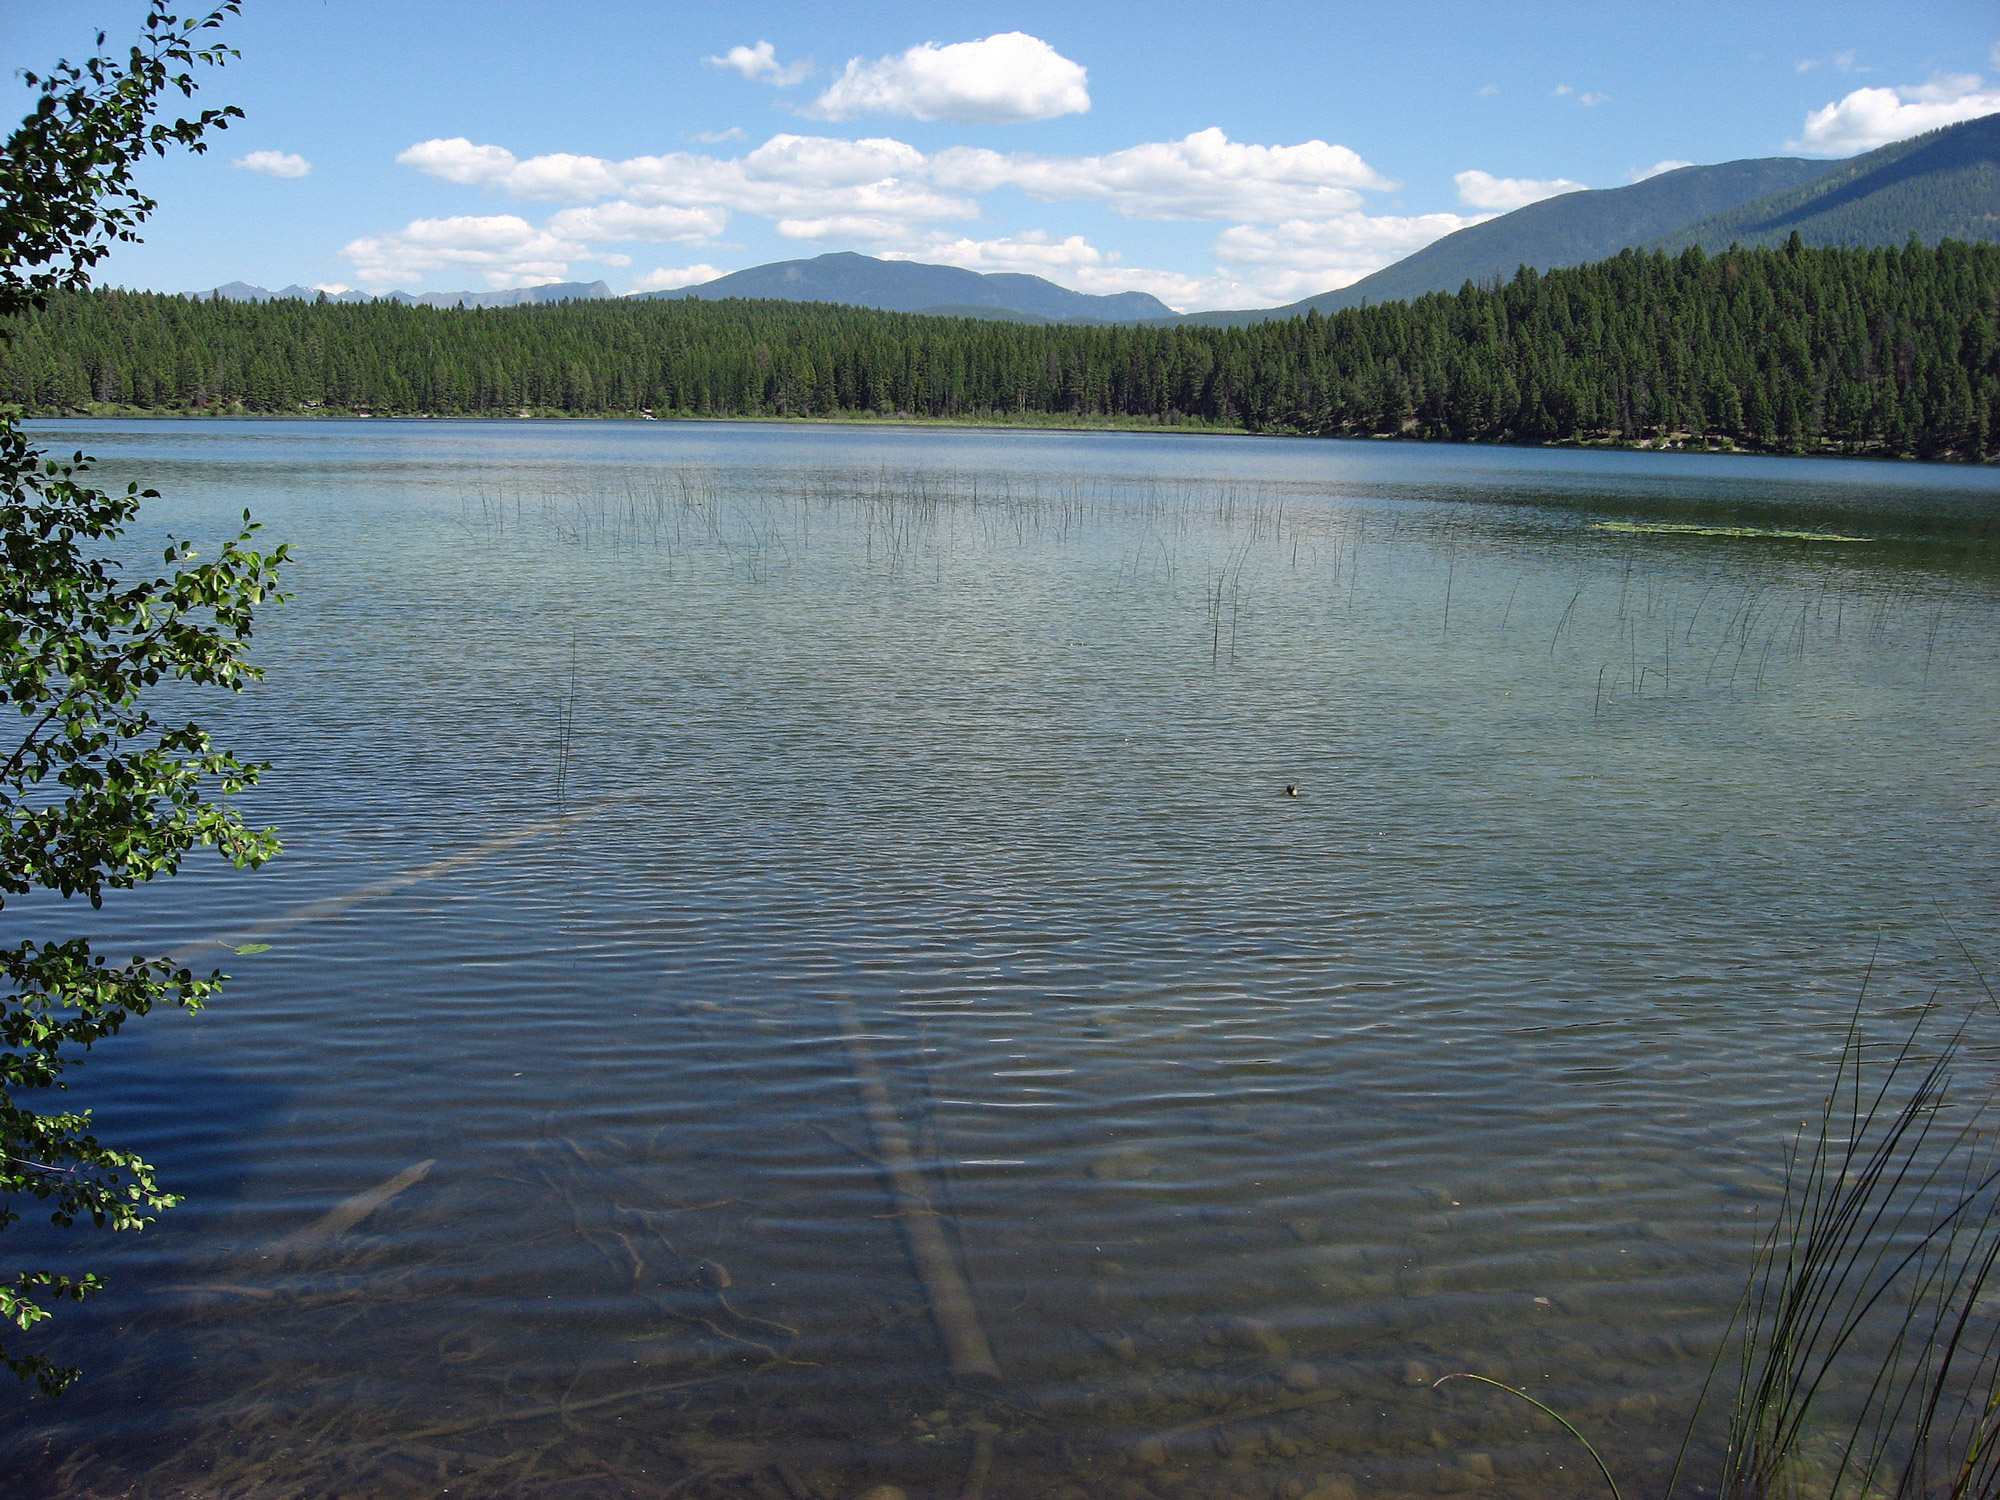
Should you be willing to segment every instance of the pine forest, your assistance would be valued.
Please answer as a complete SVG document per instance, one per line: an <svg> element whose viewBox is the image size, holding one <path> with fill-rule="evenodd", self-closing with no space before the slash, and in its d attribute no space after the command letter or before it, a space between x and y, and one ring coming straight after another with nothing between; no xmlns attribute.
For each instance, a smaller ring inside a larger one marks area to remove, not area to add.
<svg viewBox="0 0 2000 1500"><path fill-rule="evenodd" d="M1041 325L892 313L821 303L620 299L481 310L281 300L253 303L109 290L60 295L0 341L0 398L37 415L88 414L854 418L1180 425L1276 433L1538 443L1595 443L1985 460L2000 452L2000 245L1952 242L1874 249L1806 248L1795 239L1781 249L1624 253L1596 264L1538 274L1524 267L1508 284L1245 327Z"/></svg>

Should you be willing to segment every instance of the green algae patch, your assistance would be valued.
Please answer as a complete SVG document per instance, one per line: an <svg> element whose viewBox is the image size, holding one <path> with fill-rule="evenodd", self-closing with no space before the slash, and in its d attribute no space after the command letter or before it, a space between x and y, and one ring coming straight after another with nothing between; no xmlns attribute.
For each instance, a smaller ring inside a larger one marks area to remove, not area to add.
<svg viewBox="0 0 2000 1500"><path fill-rule="evenodd" d="M1671 523L1599 522L1592 525L1593 530L1633 534L1680 535L1735 538L1780 539L1827 543L1873 543L1877 538L1825 532Z"/></svg>

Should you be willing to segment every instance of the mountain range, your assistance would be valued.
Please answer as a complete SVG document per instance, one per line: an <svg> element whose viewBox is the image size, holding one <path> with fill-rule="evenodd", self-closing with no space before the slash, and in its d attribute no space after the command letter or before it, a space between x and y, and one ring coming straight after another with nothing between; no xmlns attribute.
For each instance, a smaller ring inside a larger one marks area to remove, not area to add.
<svg viewBox="0 0 2000 1500"><path fill-rule="evenodd" d="M1603 259L1629 248L1677 251L1696 244L1712 254L1733 244L1776 246L1796 231L1807 246L1901 244L1914 233L1922 242L2000 240L2000 115L1990 115L1898 142L1841 162L1770 158L1682 168L1621 188L1575 192L1551 198L1457 232L1347 287L1276 308L1190 314L1184 321L1215 326L1233 326L1457 290L1466 283L1508 279L1522 264L1545 271Z"/></svg>
<svg viewBox="0 0 2000 1500"><path fill-rule="evenodd" d="M328 301L340 303L364 303L377 300L434 307L505 307L568 300L607 298L614 294L602 280L590 283L549 283L531 287L485 292L439 292L416 294L399 291L377 294L355 291L323 293L317 288L294 284L275 291L240 281L223 284L202 295L216 297L226 301L315 300L324 294Z"/></svg>
<svg viewBox="0 0 2000 1500"><path fill-rule="evenodd" d="M1538 202L1456 232L1348 286L1277 308L1188 314L1188 321L1213 326L1233 326L1319 311L1324 315L1353 306L1409 299L1435 291L1455 291L1467 281L1482 283L1509 279L1522 264L1541 270L1590 263L1652 240L1714 214L1794 188L1828 171L1834 163L1793 158L1768 158L1680 168L1626 187L1572 192Z"/></svg>
<svg viewBox="0 0 2000 1500"><path fill-rule="evenodd" d="M2000 113L1947 127L1840 162L1776 157L1679 168L1621 188L1568 192L1460 230L1347 287L1274 308L1213 311L1180 316L1147 293L1089 295L1023 273L990 273L841 252L754 267L695 286L634 295L642 299L733 298L820 301L931 315L1065 323L1139 323L1237 326L1425 295L1511 278L1522 265L1541 271L1599 261L1627 248L1720 251L1732 244L1777 246L1796 232L1807 245L1888 245L1909 239L2000 241ZM437 307L494 307L612 296L605 283L560 283L498 292L388 293L385 300ZM275 292L234 281L207 294L228 300L313 299L321 293L296 284ZM373 300L364 292L345 292L329 299L346 302Z"/></svg>
<svg viewBox="0 0 2000 1500"><path fill-rule="evenodd" d="M1046 321L1116 323L1175 318L1173 311L1152 295L1134 292L1094 296L1065 289L1043 278L1023 273L981 273L955 267L877 259L847 251L746 269L697 286L640 295L652 298L746 298L835 302L902 312L966 316L1022 314Z"/></svg>
<svg viewBox="0 0 2000 1500"><path fill-rule="evenodd" d="M1865 245L1900 243L1913 234L1928 245L1947 237L1967 241L2000 241L2000 113L1912 138L1842 162L1802 184L1711 215L1647 241L1644 248L1676 251L1695 244L1712 253L1731 244L1777 246L1796 230L1807 245Z"/></svg>

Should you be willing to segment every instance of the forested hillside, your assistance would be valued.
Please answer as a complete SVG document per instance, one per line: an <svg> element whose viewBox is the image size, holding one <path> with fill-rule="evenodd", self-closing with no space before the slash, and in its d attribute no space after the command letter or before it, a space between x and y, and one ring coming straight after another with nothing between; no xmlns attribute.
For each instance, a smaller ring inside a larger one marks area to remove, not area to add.
<svg viewBox="0 0 2000 1500"><path fill-rule="evenodd" d="M1544 271L1602 260L1699 219L1808 181L1831 170L1833 163L1772 157L1679 168L1624 187L1567 193L1537 202L1455 232L1350 285L1274 309L1194 313L1186 321L1233 327L1320 310L1325 315L1350 307L1409 299L1431 292L1455 290L1466 281L1508 280L1522 264ZM1899 244L1906 236L1897 234L1877 243Z"/></svg>
<svg viewBox="0 0 2000 1500"><path fill-rule="evenodd" d="M1536 442L1638 442L1974 458L2000 453L2000 246L1955 243L1887 249L1807 249L1795 242L1779 250L1624 254L1586 267L1518 275L1505 286L1239 328L1041 326L907 315L812 303L611 300L504 309L230 302L112 291L61 296L0 343L0 397L41 413L139 410L198 414L336 412L427 415L895 416L994 420L1101 419L1222 424L1260 431Z"/></svg>
<svg viewBox="0 0 2000 1500"><path fill-rule="evenodd" d="M1974 241L2000 241L2000 113L1935 130L1840 163L1804 184L1720 212L1649 240L1633 240L1633 245L1673 253L1695 244L1712 254L1732 246L1778 246L1797 233L1805 244L1820 246L1896 243L1912 237L1932 245L1946 238Z"/></svg>

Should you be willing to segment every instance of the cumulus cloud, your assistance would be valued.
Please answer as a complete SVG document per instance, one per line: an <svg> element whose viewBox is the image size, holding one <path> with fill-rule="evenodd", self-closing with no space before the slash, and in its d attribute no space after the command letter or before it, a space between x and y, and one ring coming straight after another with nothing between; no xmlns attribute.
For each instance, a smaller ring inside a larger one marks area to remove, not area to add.
<svg viewBox="0 0 2000 1500"><path fill-rule="evenodd" d="M570 260L590 258L587 244L566 240L513 214L481 217L467 216L414 220L402 230L353 240L340 253L355 266L359 280L373 286L384 286L443 270L477 272L493 289L564 279Z"/></svg>
<svg viewBox="0 0 2000 1500"><path fill-rule="evenodd" d="M747 139L746 132L740 127L733 126L723 130L696 132L687 138L703 144L722 144L742 141Z"/></svg>
<svg viewBox="0 0 2000 1500"><path fill-rule="evenodd" d="M882 250L883 258L952 265L983 273L1027 273L1092 296L1134 291L1152 294L1176 310L1211 304L1216 296L1228 294L1229 283L1172 271L1120 265L1117 253L1103 251L1078 234L1059 239L1043 231L1027 231L1019 234L986 239L932 235L906 248Z"/></svg>
<svg viewBox="0 0 2000 1500"><path fill-rule="evenodd" d="M687 208L665 205L645 206L618 199L610 203L562 210L551 217L546 226L549 232L566 241L670 242L699 243L713 239L727 228L728 212L718 208Z"/></svg>
<svg viewBox="0 0 2000 1500"><path fill-rule="evenodd" d="M1045 120L1090 109L1086 70L1035 36L1016 31L951 45L920 44L899 55L867 61L858 57L804 112L821 119L842 120L865 116L901 116L927 121L998 124Z"/></svg>
<svg viewBox="0 0 2000 1500"><path fill-rule="evenodd" d="M760 40L753 46L736 45L720 56L707 56L703 60L708 66L735 71L747 80L764 82L777 87L792 87L811 75L815 67L809 59L787 64L779 63L773 45L765 40Z"/></svg>
<svg viewBox="0 0 2000 1500"><path fill-rule="evenodd" d="M1663 159L1647 168L1635 170L1628 174L1628 183L1637 183L1665 173L1694 165L1690 161L1679 159Z"/></svg>
<svg viewBox="0 0 2000 1500"><path fill-rule="evenodd" d="M1348 212L1361 205L1358 189L1392 191L1399 185L1375 172L1352 149L1315 139L1296 146L1266 146L1233 142L1219 128L1209 128L1173 142L1147 143L1099 156L1061 156L995 152L978 148L950 148L931 159L930 176L939 185L977 194L1008 185L1045 201L1099 201L1128 218L1175 220L1234 219L1269 222L1296 217L1321 217Z"/></svg>
<svg viewBox="0 0 2000 1500"><path fill-rule="evenodd" d="M634 279L629 290L633 292L643 292L675 289L703 284L717 279L726 273L715 267L704 263L681 268L657 268Z"/></svg>
<svg viewBox="0 0 2000 1500"><path fill-rule="evenodd" d="M1481 170L1467 170L1454 174L1460 202L1465 206L1489 212L1504 213L1554 196L1587 189L1585 184L1566 179L1542 180L1498 177Z"/></svg>
<svg viewBox="0 0 2000 1500"><path fill-rule="evenodd" d="M262 175L292 179L304 177L311 171L311 164L303 155L272 150L255 150L231 161L233 167Z"/></svg>
<svg viewBox="0 0 2000 1500"><path fill-rule="evenodd" d="M974 196L1008 185L1045 201L1096 201L1131 219L1264 221L1335 216L1360 207L1360 190L1391 191L1399 185L1376 172L1353 150L1319 140L1272 146L1236 142L1214 127L1176 141L1146 143L1099 156L1064 156L952 147L931 157L894 138L843 139L781 133L736 159L677 152L618 161L561 153L518 160L507 149L458 138L423 141L400 154L397 161L449 182L495 188L518 198L583 203L617 194L636 204L718 208L801 222L856 215L908 223L979 217Z"/></svg>
<svg viewBox="0 0 2000 1500"><path fill-rule="evenodd" d="M1328 220L1284 222L1272 227L1238 225L1221 232L1211 249L1220 270L1256 298L1285 302L1346 286L1453 232L1485 221L1488 215L1463 216L1445 213L1410 216L1373 216L1355 213Z"/></svg>
<svg viewBox="0 0 2000 1500"><path fill-rule="evenodd" d="M1105 265L1118 257L1105 255L1080 234L1057 240L1045 231L1027 231L1019 234L982 240L967 237L931 236L914 247L884 250L885 258L951 265L982 272L1026 272L1039 275Z"/></svg>
<svg viewBox="0 0 2000 1500"><path fill-rule="evenodd" d="M2000 112L2000 88L1988 88L1979 74L1943 75L1922 86L1863 88L1808 114L1800 138L1787 143L1787 148L1817 155L1837 156L1862 152L1950 124Z"/></svg>
<svg viewBox="0 0 2000 1500"><path fill-rule="evenodd" d="M462 185L491 185L501 180L516 163L514 155L500 146L474 144L463 136L446 139L435 139L415 144L395 157L398 164L410 166L431 176Z"/></svg>
<svg viewBox="0 0 2000 1500"><path fill-rule="evenodd" d="M418 221L401 231L359 239L347 248L362 281L379 286L433 269L473 267L495 280L563 277L574 259L615 260L597 247L620 242L711 242L738 212L769 221L787 240L852 245L879 254L994 270L1028 270L1084 292L1145 290L1178 308L1282 301L1345 284L1477 219L1448 214L1380 217L1367 214L1362 194L1397 188L1349 148L1314 139L1294 146L1243 143L1213 129L1092 157L953 148L930 155L890 137L853 140L785 133L733 158L680 151L619 161L561 153L526 159L462 137L418 143L398 160L441 180L531 199L568 201L539 228L514 215ZM1045 201L1097 202L1129 220L1219 221L1230 226L1214 246L1225 265L1209 277L1124 265L1082 237L1040 231L987 237L941 226L981 218L980 196L1005 186ZM1574 184L1530 184L1535 197ZM1478 174L1495 191L1523 186Z"/></svg>
<svg viewBox="0 0 2000 1500"><path fill-rule="evenodd" d="M859 213L911 223L977 217L978 207L964 198L939 192L923 181L926 158L914 147L885 137L854 140L779 134L742 157L726 159L681 151L618 161L560 153L519 160L503 148L457 138L418 143L396 159L448 182L493 187L520 198L583 203L617 193L632 204L741 211L772 219L807 219Z"/></svg>
<svg viewBox="0 0 2000 1500"><path fill-rule="evenodd" d="M1454 231L1484 221L1484 215L1371 216L1357 212L1329 220L1291 221L1272 226L1235 225L1223 230L1212 245L1215 273L1205 276L1122 264L1119 254L1102 250L1080 234L1059 238L1039 230L987 239L928 233L878 251L886 258L954 265L980 272L1026 272L1076 290L1097 295L1139 290L1158 297L1178 312L1208 307L1282 303L1347 285Z"/></svg>

